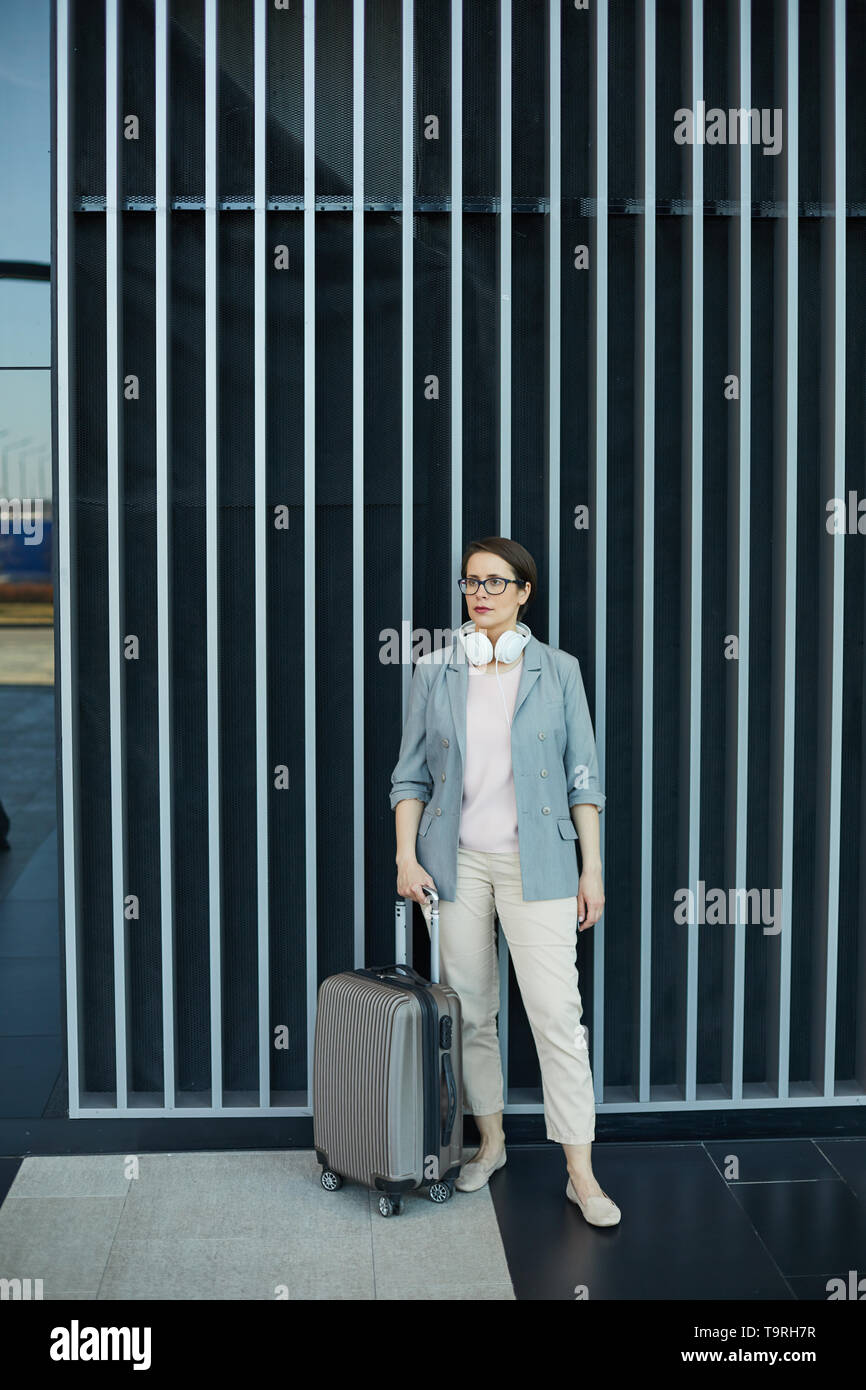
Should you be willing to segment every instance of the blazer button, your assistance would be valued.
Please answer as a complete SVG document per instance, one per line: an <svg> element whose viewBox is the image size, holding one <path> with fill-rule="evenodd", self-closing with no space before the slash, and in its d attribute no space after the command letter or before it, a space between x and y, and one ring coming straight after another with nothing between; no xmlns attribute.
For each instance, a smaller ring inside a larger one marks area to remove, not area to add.
<svg viewBox="0 0 866 1390"><path fill-rule="evenodd" d="M546 815L550 814L550 809L547 805L542 808L542 813Z"/></svg>
<svg viewBox="0 0 866 1390"><path fill-rule="evenodd" d="M538 732L538 737L540 740L544 740L546 736L544 731L543 730Z"/></svg>
<svg viewBox="0 0 866 1390"><path fill-rule="evenodd" d="M442 746L446 748L450 746L448 738L442 738L441 742Z"/></svg>
<svg viewBox="0 0 866 1390"><path fill-rule="evenodd" d="M442 772L441 777L441 781L444 782L446 781L446 776L445 772Z"/></svg>
<svg viewBox="0 0 866 1390"><path fill-rule="evenodd" d="M540 773L541 778L546 778L548 775L548 770L546 769L542 769Z"/></svg>
<svg viewBox="0 0 866 1390"><path fill-rule="evenodd" d="M441 808L437 807L435 813L437 816L441 816L442 812Z"/></svg>

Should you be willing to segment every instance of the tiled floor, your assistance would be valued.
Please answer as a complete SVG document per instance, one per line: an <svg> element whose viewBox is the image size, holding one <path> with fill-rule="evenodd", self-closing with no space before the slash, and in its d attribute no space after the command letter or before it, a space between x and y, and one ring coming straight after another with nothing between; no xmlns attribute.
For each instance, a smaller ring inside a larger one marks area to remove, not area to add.
<svg viewBox="0 0 866 1390"><path fill-rule="evenodd" d="M446 1204L434 1205L420 1191L406 1196L402 1215L385 1219L379 1214L372 1191L347 1183L335 1194L322 1189L314 1152L274 1152L165 1154L25 1158L0 1212L0 1271L7 1277L42 1279L44 1299L145 1300L275 1299L340 1300L514 1300L514 1294L490 1194L457 1194Z"/></svg>
<svg viewBox="0 0 866 1390"><path fill-rule="evenodd" d="M612 1229L590 1228L564 1195L561 1152L549 1146L510 1145L507 1165L482 1189L434 1207L420 1191L407 1196L402 1216L382 1219L373 1193L349 1183L334 1194L322 1190L315 1155L310 1150L41 1157L0 1165L0 1185L16 1174L0 1211L0 1275L42 1279L45 1299L231 1299L384 1300L666 1300L827 1301L828 1280L866 1275L866 1139L804 1140L740 1140L722 1144L612 1144L596 1146L595 1165L604 1187L623 1208L623 1221ZM739 1178L724 1179L732 1157L739 1161Z"/></svg>

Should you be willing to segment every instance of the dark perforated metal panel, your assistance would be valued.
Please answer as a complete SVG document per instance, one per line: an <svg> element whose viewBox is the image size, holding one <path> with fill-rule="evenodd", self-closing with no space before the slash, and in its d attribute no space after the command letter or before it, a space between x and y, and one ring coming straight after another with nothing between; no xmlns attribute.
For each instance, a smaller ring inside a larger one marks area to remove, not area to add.
<svg viewBox="0 0 866 1390"><path fill-rule="evenodd" d="M698 821L700 874L707 884L730 884L739 804L746 806L746 882L774 883L781 858L780 735L785 710L793 711L793 897L789 1047L792 1098L821 1099L828 933L838 930L835 1012L830 1020L839 1090L862 1096L865 1052L864 554L845 541L844 592L834 592L823 518L834 471L833 5L800 2L797 374L786 395L787 123L780 157L749 151L751 275L740 279L740 149L706 145L703 152L703 308L699 353L692 340L692 148L674 142L674 113L690 102L694 7L687 0L657 0L654 92L656 215L654 335L645 339L643 153L644 7L561 4L561 265L551 266L550 4L513 5L510 83L503 91L497 0L464 0L461 265L453 266L450 10L416 0L412 87L414 208L403 210L403 51L399 0L364 5L363 369L355 375L353 281L354 50L351 6L318 0L315 26L315 256L305 262L303 8L265 6L265 382L256 380L255 5L218 0L216 333L208 338L205 310L205 14L204 0L171 0L168 13L171 953L178 1105L207 1106L215 1019L212 1016L207 631L208 600L217 605L219 642L220 1041L225 1102L256 1112L260 1087L255 392L263 384L266 406L267 953L264 968L269 1028L286 1028L266 1067L275 1108L304 1110L311 984L356 964L354 882L363 881L360 952L369 963L393 958L394 820L388 805L389 777L399 747L403 671L380 660L386 631L448 628L455 582L450 553L453 508L465 539L497 533L508 461L501 456L503 293L510 306L511 532L533 551L540 590L527 616L536 635L578 655L595 723L603 729L606 932L583 933L578 944L584 1010L594 1049L604 1058L602 1103L649 1108L682 1101L689 1045L688 929L672 921L672 896L685 880L690 825ZM69 0L68 87L57 94L69 120L72 586L61 594L75 621L79 1098L111 1109L116 1082L112 815L126 821L126 892L136 895L141 916L125 924L126 1079L133 1102L157 1108L164 1080L158 695L167 677L158 664L155 6L149 0L119 0L119 113L140 122L138 141L121 138L120 288L122 374L135 373L139 399L122 405L120 460L107 458L105 70L103 9ZM729 931L702 927L697 944L693 1035L698 1095L725 1099L733 1052L742 1040L742 1086L772 1101L781 1005L777 993L776 942L748 928L740 968ZM864 492L866 333L857 308L866 292L866 5L846 5L845 486ZM737 666L722 654L739 620L739 406L724 397L724 378L740 371L740 305L749 316L749 688L738 709ZM109 661L109 479L119 467L122 634L138 638L137 661L123 664L125 806L112 805ZM707 105L738 106L741 4L703 6L703 94ZM750 7L751 105L784 106L787 7L781 0ZM512 969L507 1000L509 1086L541 1111L537 1058ZM652 728L642 728L644 526L653 532ZM305 276L314 283L315 457L305 470ZM653 503L644 513L641 426L644 350L653 352ZM796 658L790 685L783 678L785 545L795 548ZM403 400L403 216L411 217L412 381ZM641 751L652 747L652 872L642 886ZM207 494L206 371L215 362L217 386L218 482ZM787 421L794 419L798 446L795 532L785 534L784 455ZM500 210L500 113L510 104L513 201L504 230ZM690 747L689 641L692 596L698 619L699 747ZM608 111L596 120L598 16L607 16ZM841 773L836 804L828 790L835 679L841 702ZM363 402L363 504L355 509L353 391ZM561 372L551 381L551 286L560 272ZM207 503L217 502L217 592L208 594ZM360 648L353 648L354 544L363 543ZM639 1049L649 1000L649 1098L637 1099ZM699 480L701 584L692 590L695 556L688 548ZM601 496L607 511L579 531L574 510ZM451 456L454 412L461 407L462 489ZM839 866L827 865L829 812L838 809ZM748 715L748 767L738 786L738 724ZM692 472L692 399L701 413L703 453ZM598 205L597 152L607 140L607 204ZM412 542L410 612L403 612L403 544ZM606 351L599 361L596 301L606 289ZM827 924L828 874L838 873L838 920ZM500 235L510 236L511 286L500 275ZM845 652L832 651L832 620L842 610ZM402 411L412 404L410 456L404 458ZM452 323L452 285L460 277L462 319ZM689 760L700 758L696 797L689 801ZM356 762L362 761L363 802L352 804ZM314 671L305 668L304 641L313 622ZM426 967L426 934L415 921L419 965ZM550 438L551 403L559 400L559 440ZM314 687L315 731L305 718L305 695ZM551 457L559 449L559 487L551 498ZM402 516L404 480L411 480L412 518Z"/></svg>

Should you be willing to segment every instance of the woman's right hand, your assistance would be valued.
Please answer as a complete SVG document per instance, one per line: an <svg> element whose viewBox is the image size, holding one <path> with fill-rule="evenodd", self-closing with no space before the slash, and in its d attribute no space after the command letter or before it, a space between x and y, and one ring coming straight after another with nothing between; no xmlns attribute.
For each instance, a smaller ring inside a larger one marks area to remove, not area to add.
<svg viewBox="0 0 866 1390"><path fill-rule="evenodd" d="M397 885L397 892L399 896L416 901L423 905L429 901L422 889L421 885L426 884L435 890L435 884L428 872L413 858L398 862Z"/></svg>

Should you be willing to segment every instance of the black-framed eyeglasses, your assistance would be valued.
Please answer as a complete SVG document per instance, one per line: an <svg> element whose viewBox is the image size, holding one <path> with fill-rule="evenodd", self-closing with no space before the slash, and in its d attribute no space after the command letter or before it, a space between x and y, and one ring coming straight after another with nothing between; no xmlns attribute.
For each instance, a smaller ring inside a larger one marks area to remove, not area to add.
<svg viewBox="0 0 866 1390"><path fill-rule="evenodd" d="M503 593L508 584L516 584L519 588L524 586L524 581L509 579L496 576L483 580L479 580L474 577L458 579L458 585L462 593L473 595L478 591L479 585L483 586L487 594L493 596Z"/></svg>

